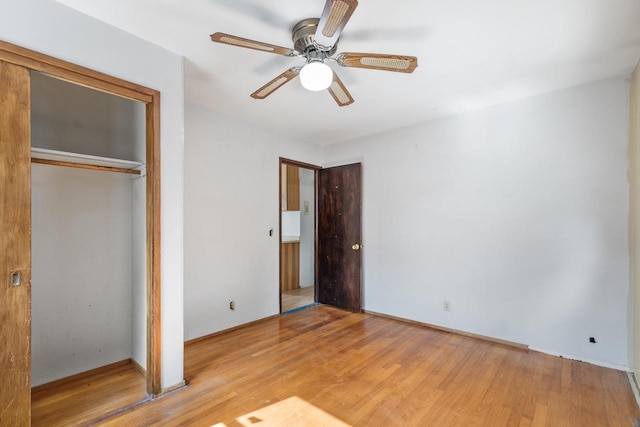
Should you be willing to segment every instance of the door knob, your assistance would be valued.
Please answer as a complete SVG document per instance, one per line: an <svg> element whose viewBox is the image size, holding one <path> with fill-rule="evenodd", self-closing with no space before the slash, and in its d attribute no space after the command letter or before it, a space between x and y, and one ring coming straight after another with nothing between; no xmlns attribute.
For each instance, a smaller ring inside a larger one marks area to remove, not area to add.
<svg viewBox="0 0 640 427"><path fill-rule="evenodd" d="M352 245L352 249L356 251L358 251L360 249L360 245L356 243L357 244Z"/></svg>

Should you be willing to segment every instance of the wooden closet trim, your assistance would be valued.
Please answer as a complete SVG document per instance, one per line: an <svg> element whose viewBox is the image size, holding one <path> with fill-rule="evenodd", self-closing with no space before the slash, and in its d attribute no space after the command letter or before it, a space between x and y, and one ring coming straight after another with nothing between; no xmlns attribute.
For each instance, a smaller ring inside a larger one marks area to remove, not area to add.
<svg viewBox="0 0 640 427"><path fill-rule="evenodd" d="M160 144L160 92L155 92L150 103L146 107L146 148L147 172L146 181L147 203L147 330L147 393L154 398L162 393L161 380L161 215Z"/></svg>
<svg viewBox="0 0 640 427"><path fill-rule="evenodd" d="M280 165L284 164L301 167L306 169L310 169L316 171L322 169L322 167L320 166L315 165L298 161L289 159L287 158L281 157L279 158L280 162Z"/></svg>
<svg viewBox="0 0 640 427"><path fill-rule="evenodd" d="M40 53L0 40L0 60L19 65L32 70L37 71L80 85L145 103L151 103L154 95L157 91L111 76Z"/></svg>
<svg viewBox="0 0 640 427"><path fill-rule="evenodd" d="M160 162L160 92L140 85L93 70L0 40L0 60L21 66L34 71L38 71L69 82L133 100L146 103L146 163L147 173L146 180L147 204L146 208L147 258L147 393L152 397L158 396L162 393L161 380L161 264L160 251L161 247Z"/></svg>
<svg viewBox="0 0 640 427"><path fill-rule="evenodd" d="M134 169L127 169L114 167L91 165L80 163L67 162L54 160L43 159L35 158L31 158L31 163L43 164L48 165L58 166L83 169L127 174L140 175L142 171Z"/></svg>

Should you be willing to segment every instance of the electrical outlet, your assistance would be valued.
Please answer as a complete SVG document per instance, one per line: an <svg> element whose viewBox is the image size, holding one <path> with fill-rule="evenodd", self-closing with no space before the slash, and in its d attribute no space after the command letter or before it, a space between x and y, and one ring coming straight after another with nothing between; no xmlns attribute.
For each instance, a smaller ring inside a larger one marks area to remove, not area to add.
<svg viewBox="0 0 640 427"><path fill-rule="evenodd" d="M451 303L452 302L444 300L446 301L443 301L443 310L447 312L450 312L451 310Z"/></svg>
<svg viewBox="0 0 640 427"><path fill-rule="evenodd" d="M235 310L235 303L234 301L230 301L229 305L229 309L231 310Z"/></svg>

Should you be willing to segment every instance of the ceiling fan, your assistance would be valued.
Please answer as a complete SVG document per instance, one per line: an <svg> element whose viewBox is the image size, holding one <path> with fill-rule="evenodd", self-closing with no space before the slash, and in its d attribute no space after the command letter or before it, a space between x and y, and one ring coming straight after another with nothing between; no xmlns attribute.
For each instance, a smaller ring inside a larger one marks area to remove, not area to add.
<svg viewBox="0 0 640 427"><path fill-rule="evenodd" d="M397 72L412 73L417 66L417 58L412 56L346 52L335 55L340 35L358 4L358 0L327 0L320 18L308 18L297 23L292 30L293 49L247 39L224 33L216 32L210 36L212 41L290 57L302 57L306 59L305 65L290 68L250 95L255 99L264 99L285 84L299 76L303 87L313 91L328 90L339 106L347 106L355 101L335 72L324 61L332 61L343 67L362 68Z"/></svg>

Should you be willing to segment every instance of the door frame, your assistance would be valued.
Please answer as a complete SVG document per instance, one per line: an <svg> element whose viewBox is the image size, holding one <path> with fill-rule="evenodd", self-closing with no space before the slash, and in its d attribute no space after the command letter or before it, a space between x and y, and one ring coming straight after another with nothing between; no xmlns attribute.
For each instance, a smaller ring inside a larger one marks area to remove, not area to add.
<svg viewBox="0 0 640 427"><path fill-rule="evenodd" d="M314 284L314 302L317 302L317 193L318 195L317 178L318 172L322 167L315 165L294 160L282 157L279 157L278 176L278 217L279 221L278 226L278 268L279 274L278 279L279 313L282 314L282 232L282 210L281 206L282 198L282 165L288 165L295 166L313 171L314 175Z"/></svg>
<svg viewBox="0 0 640 427"><path fill-rule="evenodd" d="M136 101L146 104L146 216L147 292L147 392L150 397L157 397L162 393L161 382L161 279L160 251L161 247L160 206L161 197L160 174L160 92L149 88L114 77L0 40L0 61L14 64L35 71L41 72L56 78L93 89Z"/></svg>

